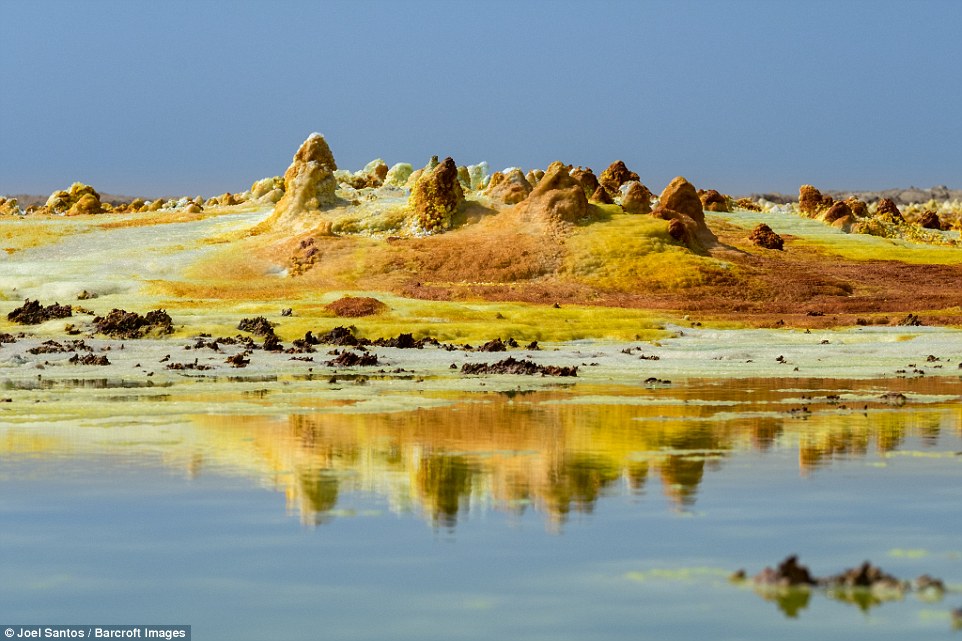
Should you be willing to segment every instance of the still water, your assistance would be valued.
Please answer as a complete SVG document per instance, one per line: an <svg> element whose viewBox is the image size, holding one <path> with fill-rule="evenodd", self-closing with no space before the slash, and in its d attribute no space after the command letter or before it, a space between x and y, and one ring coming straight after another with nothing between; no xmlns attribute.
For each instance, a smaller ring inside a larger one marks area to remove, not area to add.
<svg viewBox="0 0 962 641"><path fill-rule="evenodd" d="M196 639L771 639L962 639L949 614L962 603L962 379L922 380L747 379L735 381L691 380L642 386L577 383L519 391L435 391L413 408L388 412L358 412L351 401L313 408L271 403L278 388L252 381L207 394L200 385L144 389L106 383L83 391L96 407L77 405L68 389L18 389L0 392L13 400L0 416L0 620L24 623L191 624ZM743 568L750 576L794 553L818 575L834 574L868 559L902 579L931 573L951 588L940 600L908 592L895 601L848 603L816 590L789 604L763 598L750 584L731 584L729 574ZM30 402L45 408L36 420L22 419ZM220 403L216 394L246 398L248 405Z"/></svg>

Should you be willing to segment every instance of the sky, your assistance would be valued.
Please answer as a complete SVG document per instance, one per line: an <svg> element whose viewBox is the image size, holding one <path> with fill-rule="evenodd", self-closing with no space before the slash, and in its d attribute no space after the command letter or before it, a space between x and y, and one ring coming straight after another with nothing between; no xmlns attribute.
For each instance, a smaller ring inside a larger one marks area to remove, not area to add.
<svg viewBox="0 0 962 641"><path fill-rule="evenodd" d="M421 166L433 155L452 156L459 165L487 161L492 169L546 167L553 159L600 170L620 158L656 193L676 175L684 175L697 186L735 194L779 191L794 194L804 182L826 189L873 190L906 186L962 185L962 3L957 0L705 1L372 1L316 2L278 1L0 0L0 194L52 192L80 180L103 192L139 196L209 195L246 190L255 179L283 174L299 144L314 130L325 134L340 168L356 170L375 158Z"/></svg>

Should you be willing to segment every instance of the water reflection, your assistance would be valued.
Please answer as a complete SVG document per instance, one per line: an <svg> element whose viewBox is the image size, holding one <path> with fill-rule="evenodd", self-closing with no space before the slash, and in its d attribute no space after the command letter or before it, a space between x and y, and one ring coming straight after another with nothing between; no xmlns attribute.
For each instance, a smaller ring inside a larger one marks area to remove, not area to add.
<svg viewBox="0 0 962 641"><path fill-rule="evenodd" d="M962 433L961 383L957 381L763 381L700 381L667 389L585 386L520 394L447 393L453 404L392 413L352 413L350 405L324 413L277 416L196 415L142 428L20 428L0 425L0 455L67 456L93 452L156 455L195 478L209 468L243 474L284 492L290 510L312 526L330 520L345 495L361 491L382 498L397 512L417 511L437 527L452 528L476 505L520 514L533 509L544 515L549 530L560 528L573 514L589 514L608 493L643 495L656 485L673 510L688 510L697 504L701 487L737 453L796 455L799 472L808 476L840 459L877 458L904 449L908 440L936 452L949 437L955 446ZM909 392L909 403L894 407L881 398L881 390ZM164 401L138 404L141 414L163 416ZM805 604L795 595L782 609L794 613ZM922 393L940 395L934 402L916 403ZM260 388L242 391L269 402Z"/></svg>

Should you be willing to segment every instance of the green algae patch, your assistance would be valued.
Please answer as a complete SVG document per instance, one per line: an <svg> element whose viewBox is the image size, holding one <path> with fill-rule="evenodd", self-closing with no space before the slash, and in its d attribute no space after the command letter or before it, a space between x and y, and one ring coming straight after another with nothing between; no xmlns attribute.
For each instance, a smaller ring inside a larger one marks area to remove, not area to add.
<svg viewBox="0 0 962 641"><path fill-rule="evenodd" d="M668 235L668 222L648 216L615 213L621 207L613 206L595 206L601 213L596 221L576 227L565 243L566 252L563 271L574 280L609 291L639 291L644 290L671 291L709 283L727 277L729 269L726 263L693 253Z"/></svg>

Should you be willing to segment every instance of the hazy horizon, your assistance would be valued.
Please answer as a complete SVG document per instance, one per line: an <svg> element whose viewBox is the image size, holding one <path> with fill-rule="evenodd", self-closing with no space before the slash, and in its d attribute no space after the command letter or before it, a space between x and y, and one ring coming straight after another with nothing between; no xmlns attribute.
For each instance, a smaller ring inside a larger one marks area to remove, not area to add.
<svg viewBox="0 0 962 641"><path fill-rule="evenodd" d="M492 169L546 167L553 159L600 170L622 158L656 192L678 174L699 186L737 194L756 192L797 193L799 184L810 183L829 191L962 185L962 39L962 3L946 0L911 2L639 2L409 3L121 2L106 0L91 3L7 1L0 10L6 30L0 75L10 93L0 104L0 194L46 194L80 180L104 192L131 195L205 195L242 191L258 178L283 174L299 144L314 130L325 134L340 168L356 170L375 157L422 166L432 155L451 156L461 165L487 161Z"/></svg>

